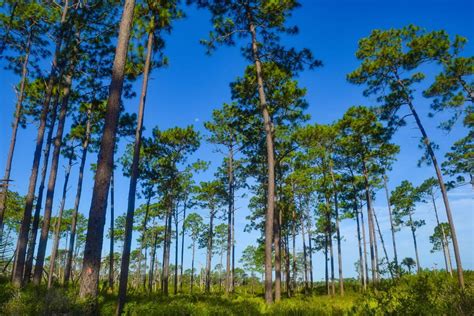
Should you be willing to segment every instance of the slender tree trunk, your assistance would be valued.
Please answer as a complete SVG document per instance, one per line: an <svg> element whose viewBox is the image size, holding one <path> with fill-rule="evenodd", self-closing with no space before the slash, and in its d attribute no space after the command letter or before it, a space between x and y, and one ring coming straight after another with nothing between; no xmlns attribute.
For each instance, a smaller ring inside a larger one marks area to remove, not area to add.
<svg viewBox="0 0 474 316"><path fill-rule="evenodd" d="M171 229L172 211L172 207L170 206L168 210L168 213L166 219L166 227L165 242L163 254L163 267L162 286L163 294L167 296L169 293L169 261L170 257L171 235ZM172 205L172 203L169 204Z"/></svg>
<svg viewBox="0 0 474 316"><path fill-rule="evenodd" d="M114 261L115 254L114 250L115 234L115 229L114 225L115 217L115 190L114 171L112 170L110 185L110 225L109 229L110 229L109 252L109 260L108 283L108 287L112 292L114 288L114 265L115 259Z"/></svg>
<svg viewBox="0 0 474 316"><path fill-rule="evenodd" d="M327 226L328 240L327 240L329 251L330 258L331 280L330 287L331 291L331 295L335 295L335 281L334 260L333 243L332 239L333 239L331 215L330 200L328 196L326 196L327 220Z"/></svg>
<svg viewBox="0 0 474 316"><path fill-rule="evenodd" d="M378 219L376 214L375 209L373 209L373 213L379 236L382 246L387 263L389 269L388 269L392 279L394 278L393 272L392 271L389 266L389 259L387 251L385 245L383 237L379 224Z"/></svg>
<svg viewBox="0 0 474 316"><path fill-rule="evenodd" d="M328 246L329 242L328 233L326 229L325 236L325 247L324 251L325 257L325 285L327 292L328 295L331 295L331 293L329 281L329 274L328 255Z"/></svg>
<svg viewBox="0 0 474 316"><path fill-rule="evenodd" d="M151 262L149 271L148 286L148 291L151 292L153 287L153 285L154 275L153 275L155 263L156 254L156 250L158 241L158 232L155 232L153 242L153 246L151 250Z"/></svg>
<svg viewBox="0 0 474 316"><path fill-rule="evenodd" d="M190 289L191 294L193 293L194 277L194 267L195 249L195 241L193 238L192 250L192 254L191 271Z"/></svg>
<svg viewBox="0 0 474 316"><path fill-rule="evenodd" d="M301 235L303 247L303 254L304 274L304 292L306 296L308 293L308 269L307 256L307 252L305 238L305 225L303 216L300 216L301 231Z"/></svg>
<svg viewBox="0 0 474 316"><path fill-rule="evenodd" d="M136 190L139 173L139 165L141 141L143 126L143 121L148 84L149 75L153 48L154 35L152 31L148 33L147 52L144 68L143 75L142 89L140 98L136 129L132 164L128 197L128 203L126 217L125 231L123 252L121 262L121 269L119 287L118 300L117 304L116 315L121 315L125 304L128 278L128 274L130 259L131 243L133 231L133 222L135 207Z"/></svg>
<svg viewBox="0 0 474 316"><path fill-rule="evenodd" d="M24 93L26 81L28 73L28 66L30 53L31 39L32 34L29 34L26 46L24 59L22 64L22 68L21 77L16 106L14 119L12 128L12 132L6 164L4 177L2 182L2 193L0 196L0 245L2 242L3 231L4 225L4 219L6 203L10 178L11 169L19 124L23 105Z"/></svg>
<svg viewBox="0 0 474 316"><path fill-rule="evenodd" d="M101 256L107 201L107 194L109 189L111 176L113 168L113 162L117 128L120 110L120 102L123 85L125 65L126 61L131 28L135 4L135 0L125 0L123 13L121 19L117 44L112 72L112 77L107 104L107 108L105 118L105 124L98 157L97 170L95 178L88 224L88 231L86 240L80 286L80 297L84 298L88 296L97 297Z"/></svg>
<svg viewBox="0 0 474 316"><path fill-rule="evenodd" d="M311 218L309 212L307 214L308 230L307 228L308 234L308 249L309 263L310 283L310 288L312 293L313 287L313 282L314 284L313 275L313 262L312 258L313 256L312 239L311 226L312 228Z"/></svg>
<svg viewBox="0 0 474 316"><path fill-rule="evenodd" d="M48 132L44 151L43 156L43 164L41 172L41 178L39 187L37 200L36 202L31 231L29 236L27 253L23 280L25 283L29 282L31 275L33 267L34 253L36 245L37 235L40 219L41 208L43 200L44 190L47 173L47 169L49 161L49 155L51 147L52 142L55 123L56 121L57 109L59 102L59 94L57 94L53 103L53 106L51 110L51 123L48 128Z"/></svg>
<svg viewBox="0 0 474 316"><path fill-rule="evenodd" d="M293 256L292 265L292 271L293 269L292 278L292 292L295 292L296 290L297 271L296 246L296 215L294 210L293 209L292 216L293 220L292 225L292 258Z"/></svg>
<svg viewBox="0 0 474 316"><path fill-rule="evenodd" d="M185 200L183 211L182 234L181 232L181 253L180 272L180 290L182 293L183 278L184 258L185 235L186 228L185 223L187 207L187 203ZM187 200L187 197L184 199Z"/></svg>
<svg viewBox="0 0 474 316"><path fill-rule="evenodd" d="M419 258L419 254L418 249L416 235L416 230L413 221L411 213L409 214L411 233L412 231L412 237L413 239L415 252L416 258L417 272L419 273L421 269L421 267Z"/></svg>
<svg viewBox="0 0 474 316"><path fill-rule="evenodd" d="M388 189L387 181L387 177L385 174L383 177L384 181L384 185L388 207L389 217L391 228L392 239L394 255L395 270L396 270L395 276L398 277L399 275L399 268L397 251L395 235L395 227L394 225L392 213L390 201L390 197Z"/></svg>
<svg viewBox="0 0 474 316"><path fill-rule="evenodd" d="M336 235L337 240L338 262L339 284L339 288L341 296L345 295L344 294L344 284L342 266L342 259L341 240L339 222L338 196L334 174L332 166L331 165L330 170L334 192L335 213Z"/></svg>
<svg viewBox="0 0 474 316"><path fill-rule="evenodd" d="M376 242L375 237L375 231L373 222L372 205L371 195L369 185L369 183L365 161L363 161L363 168L365 184L365 190L367 205L368 222L369 230L370 252L371 259L372 279L373 283L377 283L378 279L378 265L376 252L375 247Z"/></svg>
<svg viewBox="0 0 474 316"><path fill-rule="evenodd" d="M356 217L357 229L357 233L359 252L359 273L361 281L362 288L365 290L366 286L365 279L364 261L362 253L361 235L360 228L359 214L357 206L357 202L355 202L354 213Z"/></svg>
<svg viewBox="0 0 474 316"><path fill-rule="evenodd" d="M229 148L228 159L228 194L229 194L227 218L228 222L227 242L226 265L226 278L225 293L228 294L232 289L233 280L232 279L233 277L231 269L231 261L232 239L232 220L234 199L233 184L234 181L233 176L233 147L231 144Z"/></svg>
<svg viewBox="0 0 474 316"><path fill-rule="evenodd" d="M285 248L285 271L286 275L285 279L286 291L287 297L290 298L292 294L291 291L291 284L290 286L291 281L291 277L290 272L291 272L290 265L290 255L289 236L289 232L286 233Z"/></svg>
<svg viewBox="0 0 474 316"><path fill-rule="evenodd" d="M458 281L462 289L464 287L464 280L463 271L459 247L454 223L447 193L447 191L439 165L429 139L416 110L408 93L406 93L407 90L405 86L396 73L398 83L405 92L407 97L406 98L411 112L414 117L418 127L422 135L422 138L432 162L435 169L443 200L448 220L450 227L457 268Z"/></svg>
<svg viewBox="0 0 474 316"><path fill-rule="evenodd" d="M215 213L213 207L211 207L210 214L209 231L207 243L207 250L206 271L206 278L205 289L206 293L210 293L211 289L211 268L213 241L213 222Z"/></svg>
<svg viewBox="0 0 474 316"><path fill-rule="evenodd" d="M274 249L275 255L274 253L275 259L275 302L279 302L281 299L281 247L280 224L281 214L279 206L275 207L274 226Z"/></svg>
<svg viewBox="0 0 474 316"><path fill-rule="evenodd" d="M143 244L145 244L145 254L144 258L145 264L144 274L142 280L143 290L146 290L146 284L147 264L147 245L145 239L147 229L147 225L149 214L149 210L151 199L151 194L150 194L147 199L146 206L145 215L142 228L142 235L143 240L140 246L140 254L143 247ZM141 269L139 269L139 274L141 274Z"/></svg>
<svg viewBox="0 0 474 316"><path fill-rule="evenodd" d="M435 199L433 194L431 193L432 204L433 204L435 214L437 223L438 226L441 227L442 237L442 243L444 259L445 261L446 270L452 277L452 272L451 261L448 244L448 241L443 226L440 226L440 223L436 204Z"/></svg>
<svg viewBox="0 0 474 316"><path fill-rule="evenodd" d="M51 288L53 280L53 276L55 268L55 263L58 251L61 229L62 218L64 209L67 191L68 182L69 182L70 173L72 166L72 156L70 156L68 165L65 173L65 177L62 194L62 197L56 225L54 233L54 238L53 245L50 258L50 263L48 279L48 288ZM58 280L60 279L58 274Z"/></svg>
<svg viewBox="0 0 474 316"><path fill-rule="evenodd" d="M249 12L248 11L249 30L252 37L252 47L253 59L255 64L258 89L259 101L263 117L266 136L267 160L268 169L267 206L265 221L265 300L267 304L273 303L272 284L272 255L273 233L273 224L275 196L275 168L273 134L273 128L267 105L266 97L264 89L264 84L262 74L262 67L258 51L258 46L256 34L256 30Z"/></svg>
<svg viewBox="0 0 474 316"><path fill-rule="evenodd" d="M364 289L366 289L369 282L369 275L367 249L367 245L366 234L364 217L363 212L362 206L361 204L360 212L361 220L362 234L363 242L364 262L364 268L363 266L365 278L364 283Z"/></svg>
<svg viewBox="0 0 474 316"><path fill-rule="evenodd" d="M233 294L235 290L235 206L233 206L232 211L232 221L231 226L232 226L231 230L232 234L232 259L231 278L231 290Z"/></svg>
<svg viewBox="0 0 474 316"><path fill-rule="evenodd" d="M54 148L52 157L51 168L48 183L45 205L45 210L43 218L43 223L41 232L33 278L33 282L37 285L40 284L41 280L49 233L50 223L52 212L56 181L62 143L63 134L65 126L66 117L68 109L69 99L72 81L72 72L74 68L73 63L71 63L70 70L66 76L65 81L65 85L61 107L58 119L58 125L56 137L54 141Z"/></svg>
<svg viewBox="0 0 474 316"><path fill-rule="evenodd" d="M25 262L26 250L31 220L31 216L35 195L35 190L37 181L39 165L41 157L41 153L49 108L50 103L53 91L53 87L56 80L56 76L58 68L58 60L63 39L63 33L62 28L65 22L68 9L68 0L66 0L63 9L61 20L60 31L55 44L55 50L51 70L46 89L44 101L40 117L33 159L32 171L30 176L24 211L19 233L16 250L15 263L12 278L13 283L17 288L23 285L23 274L25 266Z"/></svg>
<svg viewBox="0 0 474 316"><path fill-rule="evenodd" d="M179 246L179 242L178 215L176 211L175 218L175 258L174 277L174 295L177 295L178 285L178 264Z"/></svg>
<svg viewBox="0 0 474 316"><path fill-rule="evenodd" d="M81 163L80 161L79 171L76 194L74 207L72 216L71 231L71 235L69 240L69 244L64 275L64 283L68 285L71 274L72 267L73 255L75 244L77 225L77 221L79 212L79 208L82 190L84 171L86 161L90 138L91 128L91 109L87 109L87 113L86 130L82 146Z"/></svg>

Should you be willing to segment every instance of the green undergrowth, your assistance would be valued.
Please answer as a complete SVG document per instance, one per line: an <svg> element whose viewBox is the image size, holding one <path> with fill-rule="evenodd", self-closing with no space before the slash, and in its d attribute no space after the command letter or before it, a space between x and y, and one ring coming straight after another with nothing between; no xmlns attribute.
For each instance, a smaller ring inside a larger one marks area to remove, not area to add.
<svg viewBox="0 0 474 316"><path fill-rule="evenodd" d="M338 296L332 297L321 294L323 286L316 287L312 295L299 294L291 298L283 298L281 302L268 306L264 302L263 297L242 293L227 297L219 294L186 294L172 295L168 297L154 293L133 292L129 294L125 311L126 315L148 316L159 315L194 315L198 316L227 315L367 315L474 315L474 274L468 270L465 274L466 286L465 290L460 289L455 279L441 272L423 272L418 275L407 275L395 281L386 280L381 282L376 290L372 289L360 295L348 281L345 297ZM45 286L36 287L28 286L20 291L15 289L6 279L0 279L0 315L85 315L90 308L90 304L78 300L77 288L68 289L59 287L47 290ZM115 315L116 295L102 291L98 301L101 315Z"/></svg>

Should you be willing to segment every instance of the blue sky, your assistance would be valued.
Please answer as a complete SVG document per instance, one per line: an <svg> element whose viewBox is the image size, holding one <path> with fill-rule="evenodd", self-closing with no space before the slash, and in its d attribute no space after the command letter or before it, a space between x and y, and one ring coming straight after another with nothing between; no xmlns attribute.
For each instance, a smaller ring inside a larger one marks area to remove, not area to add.
<svg viewBox="0 0 474 316"><path fill-rule="evenodd" d="M348 83L344 77L358 66L355 54L358 40L368 35L372 29L398 28L413 23L429 30L444 29L451 35L460 34L474 41L474 2L455 0L435 1L405 1L345 0L337 1L301 0L302 7L296 10L290 22L298 25L300 34L284 41L290 46L310 48L316 57L325 63L322 68L302 73L298 79L301 87L307 87L308 112L311 116L311 122L328 123L338 119L352 105L374 105L375 99L362 97L362 88ZM211 56L207 56L199 41L207 35L210 29L209 16L207 12L184 6L187 17L175 23L172 34L167 36L165 52L171 62L168 68L156 70L151 76L145 118L146 134L155 126L166 128L193 124L204 134L203 122L209 119L212 111L230 100L229 83L242 74L247 62L242 58L238 47L221 47ZM421 152L417 147L419 132L412 121L396 134L394 141L401 146L401 152L389 176L391 190L406 178L417 184L434 174L432 167L418 168L416 164ZM471 247L474 224L472 190L468 185L449 193L461 249L464 268L474 269L474 252ZM37 127L31 125L25 130L20 130L14 160L12 189L21 193L26 193ZM11 133L10 125L13 114L15 99L13 87L19 79L3 68L0 77L0 93L3 102L0 106L0 126L2 133L0 140L0 167L4 168L8 145ZM458 125L449 135L436 128L443 116L427 119L429 101L418 98L416 104L431 138L441 146L437 156L442 157L454 141L465 135L466 131ZM417 211L418 217L426 219L427 225L420 229L418 235L421 252L421 264L425 267L442 267L443 261L441 253L431 254L428 237L432 231L435 221L431 205L420 205ZM345 219L340 226L343 237L344 272L346 276L355 276L354 262L358 257L357 251L355 223ZM248 211L245 199L237 202L237 255L249 244L255 243L257 234L243 232ZM208 172L197 177L198 181L209 178L222 158L212 145L203 144L194 157L210 161L212 165ZM375 202L388 252L392 253L385 196L380 191ZM116 183L116 202L118 215L125 212L129 181L118 173ZM399 257L414 256L410 232L406 229L398 233ZM86 172L80 211L87 215L89 210L92 187L92 173ZM323 278L323 255L319 253L313 257L316 279ZM72 208L78 170L73 170L70 189L66 207ZM137 112L138 99L125 100L126 109L131 112ZM473 56L474 44L468 43L464 54ZM56 192L54 208L55 214L59 205L60 194ZM446 219L440 199L438 202L442 220ZM87 163L96 163L96 155L90 155ZM58 192L62 186L62 175L56 185ZM135 85L135 91L139 91L140 79ZM204 265L202 253L197 260ZM207 210L195 210L204 216ZM191 264L185 260L186 268Z"/></svg>

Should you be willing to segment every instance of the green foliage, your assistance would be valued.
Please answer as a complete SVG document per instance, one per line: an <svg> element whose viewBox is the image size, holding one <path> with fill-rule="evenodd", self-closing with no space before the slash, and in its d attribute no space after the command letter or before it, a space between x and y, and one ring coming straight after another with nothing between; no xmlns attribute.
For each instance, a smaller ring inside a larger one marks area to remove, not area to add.
<svg viewBox="0 0 474 316"><path fill-rule="evenodd" d="M386 280L382 282L376 291L371 290L357 301L353 310L355 314L366 315L472 315L474 312L474 289L472 281L474 276L471 272L465 271L465 275L467 282L466 290L462 291L459 287L457 281L444 272L423 272L416 275L406 275L395 281Z"/></svg>

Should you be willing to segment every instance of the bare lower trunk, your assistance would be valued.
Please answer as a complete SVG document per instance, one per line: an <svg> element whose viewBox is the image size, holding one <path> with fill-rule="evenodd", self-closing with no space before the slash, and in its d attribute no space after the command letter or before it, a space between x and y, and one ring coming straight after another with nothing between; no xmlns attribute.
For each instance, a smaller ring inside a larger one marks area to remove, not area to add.
<svg viewBox="0 0 474 316"><path fill-rule="evenodd" d="M162 284L162 288L163 294L167 296L169 293L169 261L170 257L171 235L171 230L172 210L170 206L167 213L166 220L165 237L163 255L163 267Z"/></svg>
<svg viewBox="0 0 474 316"><path fill-rule="evenodd" d="M395 276L399 277L399 267L398 260L396 243L395 234L395 230L392 213L390 202L390 197L387 184L387 177L388 176L384 175L384 185L388 207L389 217L391 228L392 239L394 255L395 272Z"/></svg>
<svg viewBox="0 0 474 316"><path fill-rule="evenodd" d="M114 259L115 253L114 251L115 233L114 223L115 219L115 194L114 190L115 186L114 175L114 171L112 170L110 185L110 225L109 229L110 229L109 252L109 261L108 282L108 286L113 292L114 286L114 264L115 260Z"/></svg>
<svg viewBox="0 0 474 316"><path fill-rule="evenodd" d="M420 272L421 268L421 264L420 264L418 248L417 243L416 235L416 231L411 214L409 215L410 223L411 223L410 226L412 234L412 238L413 238L415 252L416 260L417 272Z"/></svg>
<svg viewBox="0 0 474 316"><path fill-rule="evenodd" d="M60 112L58 119L58 124L57 133L54 142L54 148L52 157L51 168L48 182L45 205L45 210L43 218L43 223L41 232L33 278L33 282L36 284L40 284L41 280L49 233L50 223L52 212L55 189L56 182L63 136L65 126L66 116L68 109L69 98L72 81L72 72L74 68L72 64L71 64L69 73L66 75L65 82L65 87L63 93L63 97Z"/></svg>
<svg viewBox="0 0 474 316"><path fill-rule="evenodd" d="M377 256L375 246L376 248L375 230L373 221L371 191L370 193L369 182L367 172L365 165L365 161L363 161L364 174L365 186L365 190L367 206L368 222L369 230L370 252L371 260L372 278L372 282L377 283L378 279L378 267Z"/></svg>
<svg viewBox="0 0 474 316"><path fill-rule="evenodd" d="M442 196L447 216L448 222L450 226L451 234L457 267L458 281L461 287L464 288L464 279L460 253L457 236L447 193L447 191L440 168L438 163L430 141L412 102L412 100L407 96L407 101L411 112L414 117L418 127L422 135L423 141L426 147L436 173ZM398 83L405 92L407 91L402 81L398 78L398 74L397 75Z"/></svg>
<svg viewBox="0 0 474 316"><path fill-rule="evenodd" d="M16 141L17 134L22 111L24 95L25 85L28 73L28 66L30 53L31 39L31 34L29 34L26 46L24 59L22 64L22 68L21 77L16 106L14 119L12 128L12 132L6 164L4 178L0 182L2 185L2 193L0 196L0 245L2 242L5 210L9 183L11 179L10 178L11 169Z"/></svg>
<svg viewBox="0 0 474 316"><path fill-rule="evenodd" d="M183 211L182 231L181 234L181 253L180 272L180 284L179 282L180 288L181 293L182 291L183 279L184 259L184 254L185 238L185 234L186 228L185 223L187 207L186 202L185 203Z"/></svg>
<svg viewBox="0 0 474 316"><path fill-rule="evenodd" d="M76 235L78 214L79 210L80 201L82 192L83 178L89 143L91 128L91 109L88 109L87 113L86 132L82 145L82 149L81 160L79 168L79 172L75 201L72 217L71 230L71 235L69 240L69 244L64 275L64 282L66 285L69 281L71 275L73 256Z"/></svg>
<svg viewBox="0 0 474 316"><path fill-rule="evenodd" d="M194 277L194 267L195 249L195 240L193 240L192 249L192 254L191 271L190 288L191 295L193 293Z"/></svg>
<svg viewBox="0 0 474 316"><path fill-rule="evenodd" d="M337 242L338 262L339 284L339 288L341 296L345 295L344 294L344 284L342 266L342 259L341 240L339 222L338 194L334 175L333 171L332 166L331 164L330 170L334 192L335 214L336 234Z"/></svg>
<svg viewBox="0 0 474 316"><path fill-rule="evenodd" d="M359 274L361 282L362 288L366 288L365 278L364 261L362 253L361 235L360 228L359 214L358 213L357 202L355 202L354 213L356 217L357 229L358 246L359 250Z"/></svg>
<svg viewBox="0 0 474 316"><path fill-rule="evenodd" d="M379 224L378 219L376 214L375 209L373 209L373 213L379 236L382 246L387 263L387 264L389 268L388 270L390 274L392 279L393 279L394 276L392 271L389 266L390 261L389 260L388 254L386 249L383 237Z"/></svg>
<svg viewBox="0 0 474 316"><path fill-rule="evenodd" d="M259 101L264 121L264 125L266 137L267 161L268 172L267 185L267 206L265 218L265 300L267 304L271 304L273 301L272 286L272 256L273 234L273 225L275 193L275 168L273 136L273 128L267 105L262 74L261 63L258 51L258 45L256 35L256 30L249 12L249 30L252 36L252 46L253 58L255 65L258 89Z"/></svg>
<svg viewBox="0 0 474 316"><path fill-rule="evenodd" d="M314 282L313 277L313 262L312 258L313 256L312 239L311 226L312 228L311 219L311 218L308 211L307 215L308 235L308 251L309 263L310 283L310 288L312 291Z"/></svg>
<svg viewBox="0 0 474 316"><path fill-rule="evenodd" d="M440 223L436 204L435 199L433 194L431 194L432 202L434 209L435 214L438 227L441 227L442 237L442 243L444 259L445 261L446 270L452 277L452 272L451 261L448 244L448 241L443 226L440 226Z"/></svg>
<svg viewBox="0 0 474 316"><path fill-rule="evenodd" d="M304 278L303 276L304 284L304 290L306 296L308 293L308 270L307 257L307 253L305 237L305 225L303 216L300 217L301 231L301 235L303 247L303 256L304 274Z"/></svg>
<svg viewBox="0 0 474 316"><path fill-rule="evenodd" d="M31 275L33 267L34 253L36 245L37 235L40 219L41 208L43 200L44 190L49 160L49 155L52 142L55 123L56 121L57 107L59 103L59 94L57 94L51 110L51 122L48 131L43 157L43 164L41 173L41 177L35 209L32 225L28 242L28 247L24 275L23 279L25 283L29 282Z"/></svg>
<svg viewBox="0 0 474 316"><path fill-rule="evenodd" d="M176 212L175 217L175 258L174 277L174 295L177 295L178 285L178 265L179 245L179 238L178 219L178 215Z"/></svg>
<svg viewBox="0 0 474 316"><path fill-rule="evenodd" d="M281 224L281 213L279 207L276 208L274 219L274 240L275 262L275 302L279 302L281 299L281 234L280 226Z"/></svg>
<svg viewBox="0 0 474 316"><path fill-rule="evenodd" d="M226 294L232 291L233 285L233 276L231 268L231 263L232 241L232 230L233 228L232 224L233 220L234 196L234 190L233 186L234 182L233 176L233 149L232 144L229 149L228 160L228 192L229 196L227 217L228 223L227 241L226 266L226 285L225 290Z"/></svg>
<svg viewBox="0 0 474 316"><path fill-rule="evenodd" d="M213 222L215 213L213 208L211 208L210 212L209 233L208 231L207 249L206 270L206 278L205 289L206 293L210 293L211 289L211 268L213 241Z"/></svg>
<svg viewBox="0 0 474 316"><path fill-rule="evenodd" d="M103 236L107 203L107 198L113 166L114 151L116 140L116 134L120 111L120 102L123 85L125 65L126 61L130 34L135 4L135 0L126 0L124 4L124 8L120 24L119 32L112 73L112 78L109 90L109 97L107 103L107 108L105 118L105 123L99 153L88 223L88 231L86 240L80 286L80 297L83 298L90 296L95 299L98 293L98 287Z"/></svg>
<svg viewBox="0 0 474 316"><path fill-rule="evenodd" d="M154 36L152 31L148 33L147 53L144 67L142 89L140 98L136 129L132 164L131 170L126 218L124 242L123 252L121 260L121 269L119 287L118 300L117 304L116 315L121 315L125 303L128 278L128 274L130 259L131 243L133 231L133 222L135 207L136 190L139 173L139 163L144 112L145 108L145 101L147 93L148 82L152 55Z"/></svg>
<svg viewBox="0 0 474 316"><path fill-rule="evenodd" d="M148 286L148 291L151 292L153 287L154 275L153 275L155 263L156 251L158 240L158 234L157 231L154 235L154 239L153 244L151 251L151 262L149 271Z"/></svg>
<svg viewBox="0 0 474 316"><path fill-rule="evenodd" d="M56 225L54 233L54 238L53 245L50 258L50 263L48 279L48 288L51 288L53 280L54 273L57 254L59 245L61 229L62 217L64 209L66 196L70 173L72 166L72 156L69 157L69 162L68 166L66 170L64 184L63 186L62 197ZM59 274L58 279L59 281Z"/></svg>
<svg viewBox="0 0 474 316"><path fill-rule="evenodd" d="M362 204L361 207L360 211L361 221L362 233L363 243L364 263L364 268L363 266L365 279L364 282L364 289L366 289L369 282L369 275L367 249L367 245L366 234L364 217L363 213Z"/></svg>

